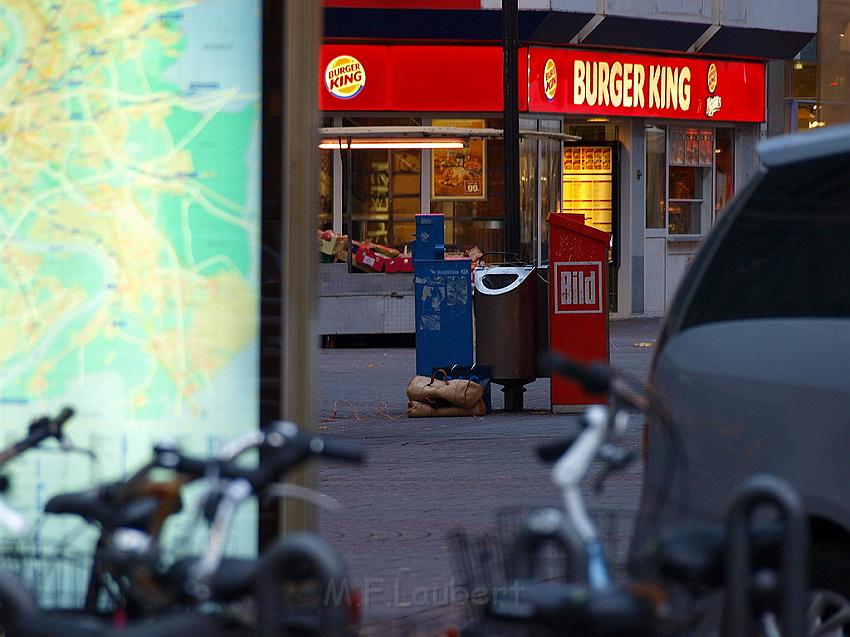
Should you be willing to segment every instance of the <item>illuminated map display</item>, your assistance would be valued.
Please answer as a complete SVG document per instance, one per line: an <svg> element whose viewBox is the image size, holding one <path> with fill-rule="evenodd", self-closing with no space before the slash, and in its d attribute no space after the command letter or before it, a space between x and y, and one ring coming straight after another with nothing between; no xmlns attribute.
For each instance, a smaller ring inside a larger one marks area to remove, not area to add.
<svg viewBox="0 0 850 637"><path fill-rule="evenodd" d="M70 405L78 412L67 428L75 444L95 449L97 462L66 454L34 452L8 466L14 484L6 500L31 518L51 494L123 475L150 457L151 442L167 434L192 453L212 452L223 439L258 426L258 364L261 52L261 0L0 0L0 362L0 416L6 443L21 435L30 418ZM62 522L49 521L38 531L40 540L68 531ZM251 544L256 534L244 527L240 542ZM242 525L255 525L252 516L243 516Z"/></svg>

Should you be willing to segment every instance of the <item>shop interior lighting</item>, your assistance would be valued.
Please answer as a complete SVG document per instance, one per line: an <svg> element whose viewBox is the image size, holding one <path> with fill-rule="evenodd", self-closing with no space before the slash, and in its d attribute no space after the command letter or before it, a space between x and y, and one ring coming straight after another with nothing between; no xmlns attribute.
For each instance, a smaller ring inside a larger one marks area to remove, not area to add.
<svg viewBox="0 0 850 637"><path fill-rule="evenodd" d="M323 127L319 129L320 148L337 150L358 149L463 149L472 139L502 139L505 131L494 128L459 127L429 126L409 126ZM521 137L532 138L552 139L560 141L578 141L579 137L558 132L523 130L519 131Z"/></svg>
<svg viewBox="0 0 850 637"><path fill-rule="evenodd" d="M610 121L610 119L609 118L601 117L592 117L587 119L588 124L589 123L606 123Z"/></svg>
<svg viewBox="0 0 850 637"><path fill-rule="evenodd" d="M357 149L462 149L465 145L463 140L459 138L431 139L399 138L395 139L358 139L354 140L340 139L323 139L319 146L322 149L336 150Z"/></svg>

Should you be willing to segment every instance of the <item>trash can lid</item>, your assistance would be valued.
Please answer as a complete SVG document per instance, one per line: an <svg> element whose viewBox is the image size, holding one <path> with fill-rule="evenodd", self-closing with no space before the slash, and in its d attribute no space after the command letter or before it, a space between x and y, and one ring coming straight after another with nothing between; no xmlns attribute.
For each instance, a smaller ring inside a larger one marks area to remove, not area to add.
<svg viewBox="0 0 850 637"><path fill-rule="evenodd" d="M479 267L474 274L474 284L476 292L487 295L499 295L508 293L520 286L535 270L534 265L520 266L499 265Z"/></svg>

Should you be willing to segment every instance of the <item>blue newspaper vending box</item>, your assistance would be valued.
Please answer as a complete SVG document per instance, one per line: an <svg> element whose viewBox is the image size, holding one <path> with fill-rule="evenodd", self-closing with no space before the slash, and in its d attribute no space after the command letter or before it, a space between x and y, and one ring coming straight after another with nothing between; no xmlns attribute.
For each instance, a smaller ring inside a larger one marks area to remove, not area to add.
<svg viewBox="0 0 850 637"><path fill-rule="evenodd" d="M435 260L414 260L415 292L416 374L431 376L433 367L451 365L470 366L473 362L471 259Z"/></svg>
<svg viewBox="0 0 850 637"><path fill-rule="evenodd" d="M415 219L415 239L412 245L412 252L413 260L432 260L443 259L445 250L444 239L444 214L416 214Z"/></svg>

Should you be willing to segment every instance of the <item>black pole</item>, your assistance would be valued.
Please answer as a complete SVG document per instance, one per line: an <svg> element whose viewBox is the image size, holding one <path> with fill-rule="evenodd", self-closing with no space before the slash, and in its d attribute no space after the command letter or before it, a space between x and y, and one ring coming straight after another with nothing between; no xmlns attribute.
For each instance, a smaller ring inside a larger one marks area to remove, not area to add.
<svg viewBox="0 0 850 637"><path fill-rule="evenodd" d="M344 218L348 221L346 225L348 233L348 247L346 259L347 271L350 273L352 269L353 239L354 241L353 223L352 202L353 197L352 174L352 140L349 136L346 143L346 153L342 156L346 158L344 176L345 208L345 214Z"/></svg>
<svg viewBox="0 0 850 637"><path fill-rule="evenodd" d="M504 90L504 110L503 119L504 139L504 184L505 228L504 249L506 253L515 254L519 253L520 235L519 185L520 179L518 84L518 0L503 0L502 7Z"/></svg>
<svg viewBox="0 0 850 637"><path fill-rule="evenodd" d="M505 217L504 250L508 255L519 255L520 237L520 223L519 190L520 174L518 84L518 0L502 0L502 9L504 89L503 139L504 147L504 193ZM523 407L523 395L525 389L521 380L508 381L503 387L505 411L521 411Z"/></svg>
<svg viewBox="0 0 850 637"><path fill-rule="evenodd" d="M263 8L262 175L262 192L263 208L261 222L262 256L261 260L260 341L260 426L280 419L282 412L282 395L280 379L282 374L282 301L280 291L282 277L281 258L283 249L282 242L283 197L281 176L283 163L283 84L284 80L283 57L278 47L284 36L284 12L282 3L265 0ZM264 547L278 537L280 526L278 517L279 507L275 500L262 505L259 514L259 546Z"/></svg>

